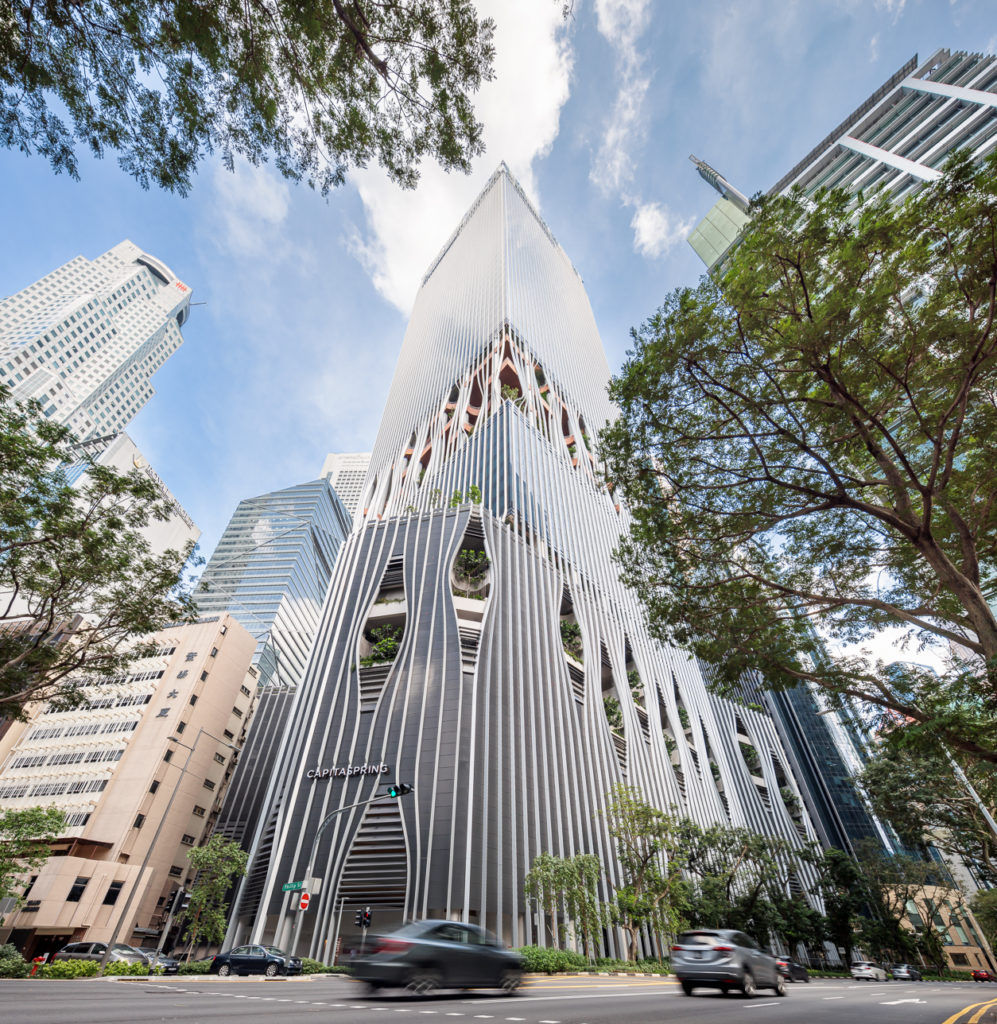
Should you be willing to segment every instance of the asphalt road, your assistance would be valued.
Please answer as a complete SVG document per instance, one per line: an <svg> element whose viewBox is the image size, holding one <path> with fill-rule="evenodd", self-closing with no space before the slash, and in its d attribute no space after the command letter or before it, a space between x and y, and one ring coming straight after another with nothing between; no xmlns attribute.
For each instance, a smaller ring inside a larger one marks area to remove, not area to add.
<svg viewBox="0 0 997 1024"><path fill-rule="evenodd" d="M267 1024L313 1020L350 1024L383 1024L398 1019L436 1024L640 1024L657 1022L828 1024L997 1024L997 986L960 983L869 983L840 980L819 980L791 985L786 999L762 992L754 1001L702 991L686 998L673 978L559 977L530 979L518 995L511 997L491 992L456 992L429 998L414 998L399 994L366 995L361 985L341 977L262 981L253 979L209 980L188 977L153 981L0 981L0 1023L5 1024L142 1024L152 1022Z"/></svg>

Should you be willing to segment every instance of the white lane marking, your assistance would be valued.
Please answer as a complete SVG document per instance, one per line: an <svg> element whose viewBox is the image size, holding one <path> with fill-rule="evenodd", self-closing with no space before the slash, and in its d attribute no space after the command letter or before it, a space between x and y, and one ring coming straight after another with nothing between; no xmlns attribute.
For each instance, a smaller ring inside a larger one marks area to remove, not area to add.
<svg viewBox="0 0 997 1024"><path fill-rule="evenodd" d="M842 996L833 996L831 997L822 997L824 1001L828 1001L842 999L846 997Z"/></svg>
<svg viewBox="0 0 997 1024"><path fill-rule="evenodd" d="M779 1005L779 1003L775 1001L771 1001L769 1002L760 1003L756 1002L752 1002L747 1004L746 1008L759 1008L777 1005Z"/></svg>
<svg viewBox="0 0 997 1024"><path fill-rule="evenodd" d="M908 1004L912 1003L917 1004L926 1003L926 1001L915 998L909 998L905 999L902 999L890 1001L881 1001L880 1005L893 1005Z"/></svg>

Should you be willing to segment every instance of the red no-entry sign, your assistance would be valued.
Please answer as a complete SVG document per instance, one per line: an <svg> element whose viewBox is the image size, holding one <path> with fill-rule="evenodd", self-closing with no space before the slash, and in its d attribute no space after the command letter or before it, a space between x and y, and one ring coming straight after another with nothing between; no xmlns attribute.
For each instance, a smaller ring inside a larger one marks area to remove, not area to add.
<svg viewBox="0 0 997 1024"><path fill-rule="evenodd" d="M299 900L299 909L303 911L307 910L310 902L311 897L308 892L301 892Z"/></svg>

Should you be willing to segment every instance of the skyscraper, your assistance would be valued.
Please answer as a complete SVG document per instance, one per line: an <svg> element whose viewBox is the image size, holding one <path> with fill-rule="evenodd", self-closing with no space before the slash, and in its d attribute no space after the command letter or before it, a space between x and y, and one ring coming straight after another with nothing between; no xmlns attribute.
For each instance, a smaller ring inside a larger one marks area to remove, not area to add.
<svg viewBox="0 0 997 1024"><path fill-rule="evenodd" d="M884 190L899 201L926 182L936 181L947 158L956 150L967 150L975 160L982 160L997 148L997 56L940 49L920 66L916 54L767 191L770 196L799 188L809 194L821 189L842 188L850 192ZM690 244L711 270L732 247L748 218L737 198L742 195L708 165L693 158L701 176L723 196L689 235Z"/></svg>
<svg viewBox="0 0 997 1024"><path fill-rule="evenodd" d="M351 516L356 513L371 456L371 452L365 453L330 453L326 458L320 475L329 481Z"/></svg>
<svg viewBox="0 0 997 1024"><path fill-rule="evenodd" d="M79 256L18 293L0 301L0 379L11 388L16 400L38 399L46 416L70 427L81 440L122 430L154 393L150 378L183 341L180 330L189 315L190 290L167 266L126 240L92 261Z"/></svg>
<svg viewBox="0 0 997 1024"><path fill-rule="evenodd" d="M545 940L523 896L523 880L536 854L595 853L616 876L614 849L599 813L613 784L629 782L660 808L675 806L704 822L733 822L801 843L814 835L770 718L708 694L697 662L648 638L642 609L620 583L611 557L627 515L598 477L592 434L613 413L605 392L609 371L581 278L504 164L500 166L428 271L416 299L366 478L356 526L340 554L312 656L274 772L289 781L286 798L272 815L258 894L241 891L229 937L295 942L300 952L329 956L343 907L373 906L378 929L407 917L444 916L478 922L515 944ZM308 875L323 879L308 914L297 914L280 884ZM349 809L388 780L409 782L415 792L404 800Z"/></svg>
<svg viewBox="0 0 997 1024"><path fill-rule="evenodd" d="M341 543L350 530L350 518L327 481L320 479L241 501L237 507L201 577L197 600L202 614L228 611L257 639L253 663L259 674L259 698L247 739L218 820L218 832L248 847L256 834L262 809L268 800L278 801L280 791L272 769L319 622L319 616Z"/></svg>

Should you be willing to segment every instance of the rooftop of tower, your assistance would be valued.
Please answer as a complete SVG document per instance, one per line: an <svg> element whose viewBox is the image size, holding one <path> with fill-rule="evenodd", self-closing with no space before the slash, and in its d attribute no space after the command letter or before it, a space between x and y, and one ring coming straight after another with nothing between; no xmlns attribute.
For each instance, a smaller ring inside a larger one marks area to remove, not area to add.
<svg viewBox="0 0 997 1024"><path fill-rule="evenodd" d="M551 242L562 255L576 275L581 280L581 276L557 240L550 228L541 216L521 185L503 159L483 187L457 226L430 265L421 281L421 287L426 284L460 233L474 214L484 198L497 182L504 177L521 197L527 208L534 217Z"/></svg>

